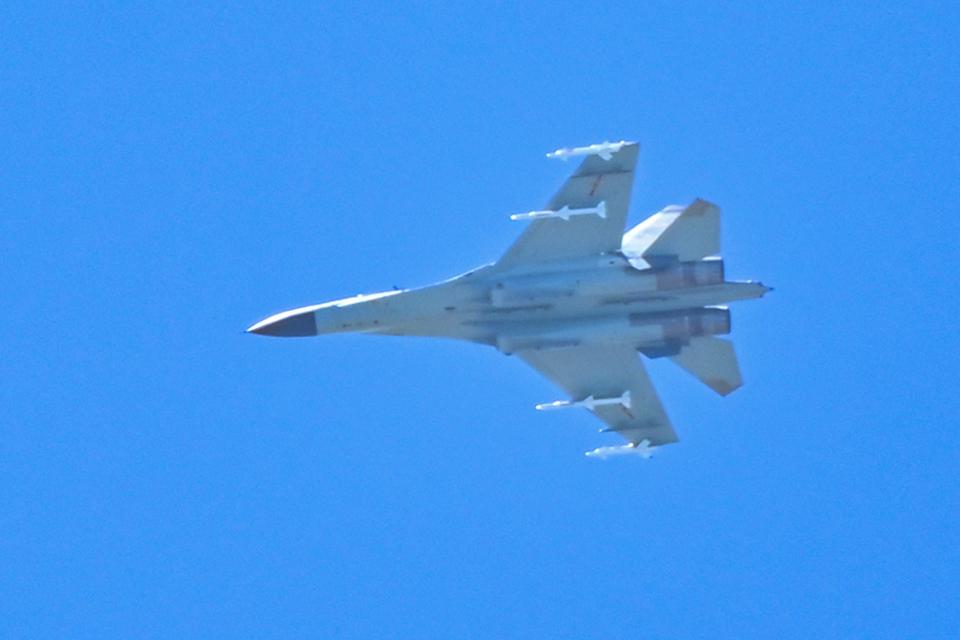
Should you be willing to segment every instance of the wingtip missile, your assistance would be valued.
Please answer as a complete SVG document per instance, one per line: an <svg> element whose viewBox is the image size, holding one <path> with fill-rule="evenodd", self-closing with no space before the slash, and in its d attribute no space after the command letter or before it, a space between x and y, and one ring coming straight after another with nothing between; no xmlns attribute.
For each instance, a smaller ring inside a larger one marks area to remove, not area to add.
<svg viewBox="0 0 960 640"><path fill-rule="evenodd" d="M601 447L585 452L585 456L604 460L609 457L628 455L638 455L645 459L649 459L657 447L650 445L649 439L645 439L637 443L629 443L624 445Z"/></svg>
<svg viewBox="0 0 960 640"><path fill-rule="evenodd" d="M602 143L595 144L579 147L569 147L559 148L546 154L546 158L552 158L566 160L572 157L581 156L597 155L606 161L611 160L614 153L618 152L622 147L633 143L623 140L616 142L612 142L606 141Z"/></svg>

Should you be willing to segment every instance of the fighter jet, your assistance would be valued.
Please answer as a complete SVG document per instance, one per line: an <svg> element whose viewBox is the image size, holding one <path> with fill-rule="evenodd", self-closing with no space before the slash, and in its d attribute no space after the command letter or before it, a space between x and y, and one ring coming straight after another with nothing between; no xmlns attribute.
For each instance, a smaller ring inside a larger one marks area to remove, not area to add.
<svg viewBox="0 0 960 640"><path fill-rule="evenodd" d="M636 143L624 142L575 148L585 159L544 208L511 217L531 222L498 261L427 287L366 294L286 311L252 325L247 332L268 336L295 337L350 332L382 335L454 338L490 346L519 358L562 388L569 398L535 405L541 411L582 407L606 424L601 431L614 433L627 441L624 445L598 447L585 455L597 457L632 454L648 458L654 449L679 440L646 373L641 358L668 358L720 395L727 395L743 384L732 343L717 337L731 332L729 302L762 297L770 289L757 281L726 281L720 250L720 209L700 198L685 206L668 206L624 233L639 147Z"/></svg>

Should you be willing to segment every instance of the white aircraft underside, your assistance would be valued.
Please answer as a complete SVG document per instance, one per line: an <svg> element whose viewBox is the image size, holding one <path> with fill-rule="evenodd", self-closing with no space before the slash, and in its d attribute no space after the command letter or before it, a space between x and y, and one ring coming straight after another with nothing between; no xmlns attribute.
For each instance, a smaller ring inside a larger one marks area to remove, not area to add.
<svg viewBox="0 0 960 640"><path fill-rule="evenodd" d="M624 234L638 150L636 142L578 148L571 155L586 155L581 165L543 209L518 216L533 221L498 261L444 282L417 289L374 293L291 310L270 317L248 328L251 333L287 337L349 332L454 338L490 345L525 361L566 391L570 399L540 404L540 408L580 407L590 411L607 424L605 429L627 439L627 446L596 448L587 455L602 457L634 453L646 458L654 448L678 440L637 353L652 357L667 357L724 396L743 384L732 343L716 337L730 332L728 303L762 296L770 289L757 282L726 281L719 254L720 212L716 206L699 199L685 207L669 206ZM588 155L597 148L602 155Z"/></svg>

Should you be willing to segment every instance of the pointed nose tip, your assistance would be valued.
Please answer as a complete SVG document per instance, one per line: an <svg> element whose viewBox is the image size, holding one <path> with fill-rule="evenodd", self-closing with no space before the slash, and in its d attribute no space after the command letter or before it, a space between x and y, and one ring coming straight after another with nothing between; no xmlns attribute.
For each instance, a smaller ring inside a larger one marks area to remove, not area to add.
<svg viewBox="0 0 960 640"><path fill-rule="evenodd" d="M261 335L280 337L301 337L317 335L316 321L313 312L284 312L270 317L249 327L246 332Z"/></svg>

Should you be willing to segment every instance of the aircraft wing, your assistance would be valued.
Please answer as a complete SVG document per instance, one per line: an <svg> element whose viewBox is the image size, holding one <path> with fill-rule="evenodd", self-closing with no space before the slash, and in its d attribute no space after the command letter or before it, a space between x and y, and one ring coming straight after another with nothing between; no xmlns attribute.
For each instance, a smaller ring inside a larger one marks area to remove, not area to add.
<svg viewBox="0 0 960 640"><path fill-rule="evenodd" d="M586 215L571 217L567 220L556 218L534 220L495 265L504 268L530 263L589 256L620 250L627 214L639 148L637 142L622 146L608 161L597 155L587 156L576 171L546 205L545 209L557 211L568 205L571 209L596 207L601 201L605 204L606 216Z"/></svg>
<svg viewBox="0 0 960 640"><path fill-rule="evenodd" d="M520 351L515 354L566 391L575 402L592 395L595 399L621 396L626 391L630 391L631 405L629 409L620 404L600 406L592 410L608 426L607 431L614 431L630 442L635 444L647 439L652 447L674 442L678 440L654 388L636 351L628 346L615 345L611 346L578 346L539 350Z"/></svg>

